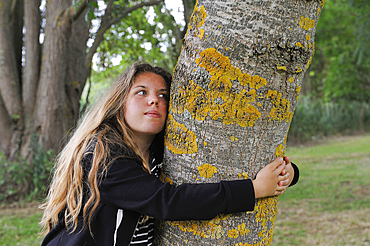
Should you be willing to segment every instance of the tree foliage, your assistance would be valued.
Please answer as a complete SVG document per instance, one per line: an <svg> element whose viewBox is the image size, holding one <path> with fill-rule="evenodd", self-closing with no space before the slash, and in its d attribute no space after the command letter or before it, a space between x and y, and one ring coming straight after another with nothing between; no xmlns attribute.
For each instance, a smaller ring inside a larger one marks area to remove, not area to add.
<svg viewBox="0 0 370 246"><path fill-rule="evenodd" d="M87 79L90 75L92 59L100 45L105 39L104 35L112 26L117 25L122 21L127 23L126 27L136 31L134 24L143 25L137 15L131 13L146 6L155 6L164 0L108 0L90 1L86 0L30 1L17 0L19 1L3 0L0 4L0 128L1 135L0 144L0 150L6 158L14 159L19 152L26 156L29 152L29 145L32 134L38 136L38 142L43 148L58 151L63 144L61 140L65 137L66 133L74 126L80 115L80 98ZM135 42L130 43L133 47Z"/></svg>
<svg viewBox="0 0 370 246"><path fill-rule="evenodd" d="M307 84L304 84L307 93L314 98L328 100L345 100L370 101L370 6L370 2L365 0L358 1L346 0L327 1L325 8L317 27L316 52L309 71L306 76Z"/></svg>

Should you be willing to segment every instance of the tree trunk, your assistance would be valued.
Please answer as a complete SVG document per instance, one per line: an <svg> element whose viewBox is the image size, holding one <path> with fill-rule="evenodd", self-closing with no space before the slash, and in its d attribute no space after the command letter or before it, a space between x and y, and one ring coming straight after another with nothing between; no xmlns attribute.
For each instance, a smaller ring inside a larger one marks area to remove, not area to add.
<svg viewBox="0 0 370 246"><path fill-rule="evenodd" d="M1 143L0 147L5 156L9 157L9 159L13 159L20 143L20 133L23 129L23 125L21 95L21 87L19 70L19 53L14 52L19 45L19 40L15 40L13 39L19 37L18 32L19 19L18 12L15 8L14 2L10 0L2 0L0 3L0 91L2 99L0 99L0 118L1 116L0 125ZM12 29L16 27L16 31Z"/></svg>
<svg viewBox="0 0 370 246"><path fill-rule="evenodd" d="M67 10L70 5L70 0L61 0L57 1L51 1L47 3L45 38L43 46L43 55L41 72L39 85L37 93L35 127L39 130L39 134L43 136L41 140L41 145L56 150L60 150L59 142L65 135L69 127L66 120L71 117L70 112L67 106L67 99L65 87L66 75L68 64L68 44L71 33L71 20Z"/></svg>
<svg viewBox="0 0 370 246"><path fill-rule="evenodd" d="M183 182L197 183L246 178L253 178L262 167L280 156L284 156L287 134L301 87L301 81L314 53L314 39L317 22L323 6L323 1L264 1L222 1L199 0L194 10L179 60L174 72L165 144L164 172L165 180L179 184ZM220 215L209 221L160 222L155 241L161 245L271 245L274 221L277 211L277 196L256 200L255 211L229 215Z"/></svg>
<svg viewBox="0 0 370 246"><path fill-rule="evenodd" d="M30 137L33 127L34 119L33 121L34 108L36 101L36 94L38 86L41 61L41 46L39 42L41 15L39 9L42 0L35 0L33 1L25 1L24 19L26 32L25 35L25 59L23 71L22 96L24 112L25 130L23 135L26 143L23 146L21 153L26 157L28 149Z"/></svg>

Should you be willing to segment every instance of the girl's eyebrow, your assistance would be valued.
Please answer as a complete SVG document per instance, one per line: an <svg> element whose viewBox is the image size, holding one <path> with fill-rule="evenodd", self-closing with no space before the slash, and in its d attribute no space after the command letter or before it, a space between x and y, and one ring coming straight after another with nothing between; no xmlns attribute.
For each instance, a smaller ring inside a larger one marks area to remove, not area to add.
<svg viewBox="0 0 370 246"><path fill-rule="evenodd" d="M141 88L142 88L146 89L147 87L143 85L135 85L137 86L133 86L132 89ZM166 91L167 92L168 91L167 88L162 88L157 91Z"/></svg>
<svg viewBox="0 0 370 246"><path fill-rule="evenodd" d="M139 88L146 88L146 86L142 85L135 85L137 86L133 86L132 89Z"/></svg>

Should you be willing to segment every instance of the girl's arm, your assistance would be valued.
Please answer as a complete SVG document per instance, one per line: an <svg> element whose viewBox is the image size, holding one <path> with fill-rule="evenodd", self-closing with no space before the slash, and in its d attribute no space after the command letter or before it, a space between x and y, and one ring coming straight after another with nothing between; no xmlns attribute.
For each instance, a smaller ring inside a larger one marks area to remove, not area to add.
<svg viewBox="0 0 370 246"><path fill-rule="evenodd" d="M204 220L211 219L217 215L223 213L234 213L254 210L255 198L258 197L278 195L282 193L282 189L277 184L286 179L280 175L285 165L281 157L276 159L273 163L269 164L258 173L255 181L249 179L245 180L223 181L215 183L189 184L185 183L176 187L167 183L164 183L154 176L145 172L139 163L134 158L118 158L113 163L106 175L103 176L99 187L101 198L101 203L114 207L131 210L163 220Z"/></svg>

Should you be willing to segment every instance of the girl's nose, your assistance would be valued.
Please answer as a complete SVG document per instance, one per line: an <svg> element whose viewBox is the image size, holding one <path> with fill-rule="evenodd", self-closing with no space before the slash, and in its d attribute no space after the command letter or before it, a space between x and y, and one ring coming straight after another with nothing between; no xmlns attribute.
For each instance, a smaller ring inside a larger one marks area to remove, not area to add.
<svg viewBox="0 0 370 246"><path fill-rule="evenodd" d="M149 105L154 105L152 104L158 105L159 101L159 100L157 96L154 96L150 97L149 101Z"/></svg>

